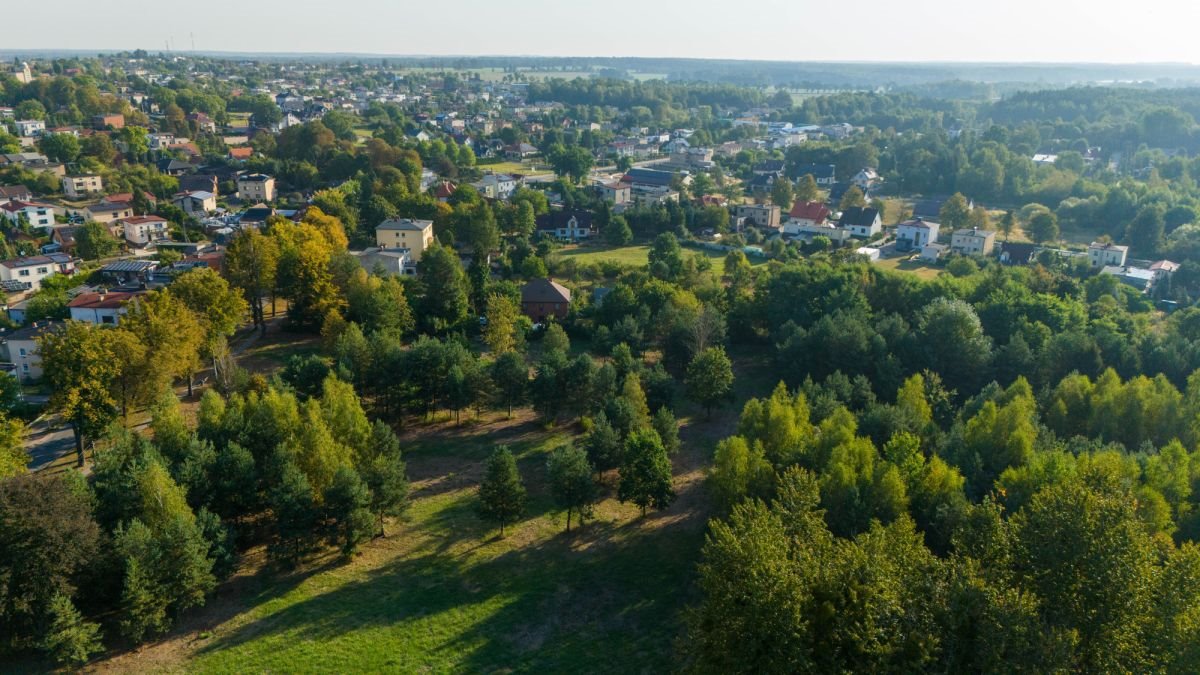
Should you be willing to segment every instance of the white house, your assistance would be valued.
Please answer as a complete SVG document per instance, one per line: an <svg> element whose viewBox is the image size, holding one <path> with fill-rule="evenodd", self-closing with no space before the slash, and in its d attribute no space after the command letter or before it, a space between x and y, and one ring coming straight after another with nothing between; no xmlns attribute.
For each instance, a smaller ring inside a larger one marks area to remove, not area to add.
<svg viewBox="0 0 1200 675"><path fill-rule="evenodd" d="M273 201L275 197L275 178L264 174L247 174L239 177L237 181L237 195L239 199L252 203L267 202Z"/></svg>
<svg viewBox="0 0 1200 675"><path fill-rule="evenodd" d="M217 208L217 198L212 192L204 191L191 191L178 194L173 198L173 203L184 212L190 215L197 215L202 216L207 214Z"/></svg>
<svg viewBox="0 0 1200 675"><path fill-rule="evenodd" d="M996 231L971 228L958 230L952 233L950 246L951 250L957 253L967 255L990 255L994 249Z"/></svg>
<svg viewBox="0 0 1200 675"><path fill-rule="evenodd" d="M359 251L353 251L349 253L356 258L363 269L370 273L382 270L390 275L401 275L410 276L416 274L416 264L411 255L411 251L406 248L385 249L374 247Z"/></svg>
<svg viewBox="0 0 1200 675"><path fill-rule="evenodd" d="M1088 248L1089 261L1092 267L1112 266L1117 267L1125 266L1128 253L1128 246L1114 244L1110 242L1092 242Z"/></svg>
<svg viewBox="0 0 1200 675"><path fill-rule="evenodd" d="M68 197L77 198L84 196L90 193L100 193L103 189L103 181L101 175L87 174L82 175L68 175L63 177L61 181L64 192Z"/></svg>
<svg viewBox="0 0 1200 675"><path fill-rule="evenodd" d="M560 240L577 241L589 238L595 234L593 227L592 213L584 211L553 211L537 217L537 232L543 235L550 236Z"/></svg>
<svg viewBox="0 0 1200 675"><path fill-rule="evenodd" d="M505 174L487 174L478 182L473 185L481 195L486 198L493 199L508 200L517 188L517 179L511 175Z"/></svg>
<svg viewBox="0 0 1200 675"><path fill-rule="evenodd" d="M919 250L930 244L937 242L940 226L937 222L927 221L917 218L898 224L897 229L897 248L902 251Z"/></svg>
<svg viewBox="0 0 1200 675"><path fill-rule="evenodd" d="M118 221L122 226L124 239L131 244L139 247L143 247L151 242L166 238L168 234L168 220L158 216L133 216Z"/></svg>
<svg viewBox="0 0 1200 675"><path fill-rule="evenodd" d="M862 239L867 239L879 233L882 228L881 215L877 209L869 207L851 207L843 210L838 224L849 232L851 236Z"/></svg>
<svg viewBox="0 0 1200 675"><path fill-rule="evenodd" d="M42 135L46 130L46 125L44 121L40 120L17 120L15 123L18 135L24 137L32 137Z"/></svg>
<svg viewBox="0 0 1200 675"><path fill-rule="evenodd" d="M54 225L54 206L40 202L14 200L0 206L0 213L14 224L19 222L23 214L31 226L41 228L48 228Z"/></svg>
<svg viewBox="0 0 1200 675"><path fill-rule="evenodd" d="M41 361L38 351L38 339L53 330L62 326L62 322L48 321L37 321L28 326L9 332L0 332L0 351L7 362L13 365L13 374L23 381L33 381L39 379L43 374Z"/></svg>
<svg viewBox="0 0 1200 675"><path fill-rule="evenodd" d="M880 182L880 178L877 172L871 168L862 168L851 180L851 182L865 192L873 187Z"/></svg>
<svg viewBox="0 0 1200 675"><path fill-rule="evenodd" d="M43 279L58 274L72 275L75 271L74 262L68 254L54 253L48 255L18 258L0 261L0 281L15 281L28 284L30 290L39 290Z"/></svg>
<svg viewBox="0 0 1200 675"><path fill-rule="evenodd" d="M423 252L433 245L434 238L433 231L433 222L429 220L405 219L387 219L376 226L376 242L378 247L382 249L408 249L413 263L419 262Z"/></svg>
<svg viewBox="0 0 1200 675"><path fill-rule="evenodd" d="M125 304L139 294L128 292L107 291L102 289L95 292L82 293L70 301L68 305L71 319L102 325L116 325L119 321L119 317L126 313Z"/></svg>

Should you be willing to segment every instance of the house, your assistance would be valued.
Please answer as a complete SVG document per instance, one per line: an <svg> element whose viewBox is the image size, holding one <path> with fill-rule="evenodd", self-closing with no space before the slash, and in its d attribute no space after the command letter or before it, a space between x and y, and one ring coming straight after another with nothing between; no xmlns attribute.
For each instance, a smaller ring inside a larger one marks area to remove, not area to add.
<svg viewBox="0 0 1200 675"><path fill-rule="evenodd" d="M1111 275L1117 277L1119 281L1140 291L1147 292L1152 288L1157 278L1157 273L1149 269L1130 266L1107 265L1101 269L1101 274Z"/></svg>
<svg viewBox="0 0 1200 675"><path fill-rule="evenodd" d="M14 122L17 131L17 135L23 137L34 137L42 135L46 130L46 123L42 120L18 120Z"/></svg>
<svg viewBox="0 0 1200 675"><path fill-rule="evenodd" d="M162 150L176 144L176 137L173 133L165 132L157 132L148 134L149 149L154 150Z"/></svg>
<svg viewBox="0 0 1200 675"><path fill-rule="evenodd" d="M187 214L201 216L215 210L217 207L216 195L211 192L197 190L177 194L172 198L172 203Z"/></svg>
<svg viewBox="0 0 1200 675"><path fill-rule="evenodd" d="M0 281L15 281L29 284L30 291L40 289L42 279L58 274L71 275L75 273L75 266L72 258L68 255L61 253L53 253L48 255L17 258L8 260L0 261Z"/></svg>
<svg viewBox="0 0 1200 675"><path fill-rule="evenodd" d="M62 327L64 323L55 321L36 321L29 325L12 331L0 331L0 356L8 363L13 364L13 374L23 381L29 382L39 380L43 373L41 361L38 351L38 342L46 334Z"/></svg>
<svg viewBox="0 0 1200 675"><path fill-rule="evenodd" d="M15 224L20 222L22 215L32 227L43 228L50 228L54 223L54 206L40 202L13 200L0 205L0 214Z"/></svg>
<svg viewBox="0 0 1200 675"><path fill-rule="evenodd" d="M244 161L250 159L254 153L254 148L248 146L246 147L231 147L228 151L228 159L236 161Z"/></svg>
<svg viewBox="0 0 1200 675"><path fill-rule="evenodd" d="M20 184L15 185L10 185L0 186L0 205L12 201L21 201L28 202L33 201L33 194L28 187Z"/></svg>
<svg viewBox="0 0 1200 675"><path fill-rule="evenodd" d="M975 228L958 230L952 233L950 247L952 251L965 255L990 255L994 249L996 231L982 230Z"/></svg>
<svg viewBox="0 0 1200 675"><path fill-rule="evenodd" d="M520 142L506 147L505 152L506 156L511 159L524 159L538 154L538 149L534 146L524 142Z"/></svg>
<svg viewBox="0 0 1200 675"><path fill-rule="evenodd" d="M141 293L137 292L110 291L101 288L99 291L82 293L71 300L68 304L71 319L101 325L115 325L119 323L119 317L127 312L124 305Z"/></svg>
<svg viewBox="0 0 1200 675"><path fill-rule="evenodd" d="M448 202L448 200L457 190L457 185L450 181L442 180L437 183L433 190L434 197L440 202L444 203Z"/></svg>
<svg viewBox="0 0 1200 675"><path fill-rule="evenodd" d="M856 249L854 254L866 257L869 262L877 262L881 256L881 251L879 248L864 246Z"/></svg>
<svg viewBox="0 0 1200 675"><path fill-rule="evenodd" d="M1155 273L1155 284L1168 279L1180 268L1180 264L1167 260L1160 260L1153 263L1149 266L1150 270Z"/></svg>
<svg viewBox="0 0 1200 675"><path fill-rule="evenodd" d="M1088 258L1092 267L1098 267L1109 266L1122 267L1126 265L1129 247L1124 245L1119 245L1108 242L1098 242L1094 241L1088 245Z"/></svg>
<svg viewBox="0 0 1200 675"><path fill-rule="evenodd" d="M536 220L538 234L562 240L577 241L594 236L593 217L590 212L575 210L567 211L554 211L538 216Z"/></svg>
<svg viewBox="0 0 1200 675"><path fill-rule="evenodd" d="M349 253L358 260L361 267L369 273L377 273L381 272L388 275L401 275L410 276L416 274L416 264L411 255L411 251L406 248L394 248L388 249L375 247Z"/></svg>
<svg viewBox="0 0 1200 675"><path fill-rule="evenodd" d="M821 202L803 202L797 201L790 212L788 220L784 224L784 232L795 233L791 230L799 231L804 228L824 225L832 212Z"/></svg>
<svg viewBox="0 0 1200 675"><path fill-rule="evenodd" d="M123 114L100 114L93 116L92 121L93 127L98 130L104 130L109 129L118 130L124 128L125 124L125 119Z"/></svg>
<svg viewBox="0 0 1200 675"><path fill-rule="evenodd" d="M91 193L98 193L103 191L103 181L101 176L97 175L86 174L84 175L70 175L64 176L61 180L63 190L67 197L74 198L78 198L86 196Z"/></svg>
<svg viewBox="0 0 1200 675"><path fill-rule="evenodd" d="M219 180L216 175L208 174L193 174L179 177L179 184L180 192L186 192L199 191L208 192L216 196L220 195L219 188Z"/></svg>
<svg viewBox="0 0 1200 675"><path fill-rule="evenodd" d="M999 260L1002 264L1011 265L1026 265L1031 263L1039 248L1036 244L1020 242L1002 242L999 246L1000 251Z"/></svg>
<svg viewBox="0 0 1200 675"><path fill-rule="evenodd" d="M934 243L928 243L921 247L920 252L920 260L927 262L938 262L944 256L948 249L944 244Z"/></svg>
<svg viewBox="0 0 1200 675"><path fill-rule="evenodd" d="M189 162L173 158L165 158L159 160L155 163L160 172L164 173L171 176L178 177L195 171L196 167Z"/></svg>
<svg viewBox="0 0 1200 675"><path fill-rule="evenodd" d="M100 271L103 276L119 285L140 285L148 281L157 267L157 262L152 260L128 258L111 262L101 267Z"/></svg>
<svg viewBox="0 0 1200 675"><path fill-rule="evenodd" d="M836 183L836 167L832 164L801 164L796 167L794 173L797 177L802 178L807 175L812 175L817 185L825 187L828 187Z"/></svg>
<svg viewBox="0 0 1200 675"><path fill-rule="evenodd" d="M167 220L160 216L136 216L125 218L118 222L123 226L123 238L129 243L138 247L144 247L150 243L168 237L169 224Z"/></svg>
<svg viewBox="0 0 1200 675"><path fill-rule="evenodd" d="M631 192L632 186L627 183L618 181L607 183L598 183L595 187L598 195L603 199L613 204L625 204L631 201Z"/></svg>
<svg viewBox="0 0 1200 675"><path fill-rule="evenodd" d="M252 227L262 226L272 216L276 215L276 210L264 204L260 203L244 210L238 217L238 222L241 227Z"/></svg>
<svg viewBox="0 0 1200 675"><path fill-rule="evenodd" d="M936 243L940 226L937 222L927 221L922 218L914 218L897 225L897 242L896 246L898 250L903 251L919 250L929 244Z"/></svg>
<svg viewBox="0 0 1200 675"><path fill-rule="evenodd" d="M269 202L275 200L275 178L264 174L248 174L239 177L237 181L237 195L239 199L249 202Z"/></svg>
<svg viewBox="0 0 1200 675"><path fill-rule="evenodd" d="M846 182L844 183L835 183L829 187L829 193L827 202L833 205L839 205L848 191L852 188L858 187L852 183ZM869 190L862 191L864 200L870 201L871 195Z"/></svg>
<svg viewBox="0 0 1200 675"><path fill-rule="evenodd" d="M206 113L197 111L189 114L186 119L194 125L198 132L212 133L216 133L216 123Z"/></svg>
<svg viewBox="0 0 1200 675"><path fill-rule="evenodd" d="M58 250L70 254L74 251L76 244L75 236L78 230L78 226L57 226L52 228L51 233L51 243L58 246Z"/></svg>
<svg viewBox="0 0 1200 675"><path fill-rule="evenodd" d="M508 200L517 188L518 182L514 176L506 174L488 174L483 176L481 180L473 185L484 198L492 199Z"/></svg>
<svg viewBox="0 0 1200 675"><path fill-rule="evenodd" d="M130 192L114 193L101 198L101 202L112 204L126 203L132 205L134 200L134 193ZM142 191L142 195L151 208L157 207L157 198L149 192Z"/></svg>
<svg viewBox="0 0 1200 675"><path fill-rule="evenodd" d="M671 172L645 168L631 168L623 177L622 182L630 185L633 190L648 189L669 189L676 174Z"/></svg>
<svg viewBox="0 0 1200 675"><path fill-rule="evenodd" d="M851 182L865 192L876 186L882 180L875 169L869 168L862 168L851 180Z"/></svg>
<svg viewBox="0 0 1200 675"><path fill-rule="evenodd" d="M569 312L571 296L571 290L549 279L534 279L524 285L521 290L522 313L536 322L542 322L551 317L558 319L564 319Z"/></svg>
<svg viewBox="0 0 1200 675"><path fill-rule="evenodd" d="M868 239L880 233L882 229L881 215L877 209L870 207L849 207L842 212L839 221L839 226L849 231L852 236L862 239Z"/></svg>
<svg viewBox="0 0 1200 675"><path fill-rule="evenodd" d="M767 229L776 229L780 228L781 210L778 205L738 205L735 209L735 217L746 218L748 224Z"/></svg>
<svg viewBox="0 0 1200 675"><path fill-rule="evenodd" d="M101 202L94 204L90 204L83 208L83 214L86 219L101 223L109 223L121 219L131 217L135 215L132 205L127 202Z"/></svg>
<svg viewBox="0 0 1200 675"><path fill-rule="evenodd" d="M949 197L943 196L938 196L915 201L913 208L913 217L936 222L940 219L940 213L942 208ZM967 209L974 208L974 201L968 198Z"/></svg>
<svg viewBox="0 0 1200 675"><path fill-rule="evenodd" d="M778 177L783 175L785 163L782 159L768 159L758 162L752 166L752 171L755 176L763 176Z"/></svg>
<svg viewBox="0 0 1200 675"><path fill-rule="evenodd" d="M433 221L403 218L383 220L376 228L376 245L382 249L409 249L413 264L418 263L423 252L434 244Z"/></svg>

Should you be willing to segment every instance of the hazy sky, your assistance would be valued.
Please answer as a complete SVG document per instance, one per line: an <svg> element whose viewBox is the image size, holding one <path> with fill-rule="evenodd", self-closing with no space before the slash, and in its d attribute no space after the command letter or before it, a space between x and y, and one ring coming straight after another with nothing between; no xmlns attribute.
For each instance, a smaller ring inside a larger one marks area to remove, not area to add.
<svg viewBox="0 0 1200 675"><path fill-rule="evenodd" d="M795 60L908 61L1018 61L1175 62L1200 63L1200 42L1196 38L1200 4L1194 0L987 0L859 0L818 2L811 0L604 0L598 3L585 0L294 0L287 2L224 0L184 3L141 0L55 0L52 23L39 30L5 30L0 49L71 48L105 50L141 48L158 51L171 39L175 50L188 50L194 33L196 48L203 51L344 52L384 54L654 56Z"/></svg>

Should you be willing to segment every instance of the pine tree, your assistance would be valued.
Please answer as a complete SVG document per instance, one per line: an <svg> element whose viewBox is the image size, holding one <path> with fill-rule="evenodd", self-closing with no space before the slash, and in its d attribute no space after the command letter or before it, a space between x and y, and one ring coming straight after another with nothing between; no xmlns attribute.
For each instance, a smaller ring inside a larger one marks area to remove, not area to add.
<svg viewBox="0 0 1200 675"><path fill-rule="evenodd" d="M68 596L59 592L52 599L49 610L51 618L50 627L42 641L42 648L53 658L61 664L79 665L87 662L91 655L104 651L100 636L100 627L97 623L85 621Z"/></svg>
<svg viewBox="0 0 1200 675"><path fill-rule="evenodd" d="M672 468L670 460L660 440L655 432L649 431L634 431L626 441L625 454L621 468L621 474L618 497L621 502L632 502L640 507L644 517L648 507L652 506L657 509L667 508L674 499L675 495L672 485Z"/></svg>
<svg viewBox="0 0 1200 675"><path fill-rule="evenodd" d="M584 519L592 514L592 509L596 496L596 486L592 478L593 467L589 464L586 451L571 446L564 446L554 451L550 456L547 463L547 472L553 496L557 505L567 510L566 532L570 531L571 517L573 511L579 514L579 519L581 526Z"/></svg>
<svg viewBox="0 0 1200 675"><path fill-rule="evenodd" d="M479 501L476 511L483 520L499 523L502 538L506 524L515 521L523 511L527 495L519 474L514 457L506 446L498 446L488 460L484 478L479 489Z"/></svg>
<svg viewBox="0 0 1200 675"><path fill-rule="evenodd" d="M370 491L359 475L351 467L342 467L336 473L331 484L324 494L324 504L330 524L330 543L341 543L342 554L349 556L356 551L358 544L369 537L374 523L374 517L370 509L371 499Z"/></svg>

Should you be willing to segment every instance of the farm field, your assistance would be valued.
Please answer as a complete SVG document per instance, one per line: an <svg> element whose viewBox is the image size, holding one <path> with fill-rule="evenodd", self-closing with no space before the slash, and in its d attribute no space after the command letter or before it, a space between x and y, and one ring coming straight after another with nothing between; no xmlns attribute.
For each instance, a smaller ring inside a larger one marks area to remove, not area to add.
<svg viewBox="0 0 1200 675"><path fill-rule="evenodd" d="M584 247L568 247L559 252L562 257L575 260L580 263L596 263L604 261L611 261L630 266L642 266L647 265L650 245L634 245L616 248ZM685 248L683 252L701 255L711 260L715 270L720 274L724 274L724 253L705 249ZM762 259L749 258L751 265L756 266L764 264L766 260Z"/></svg>

